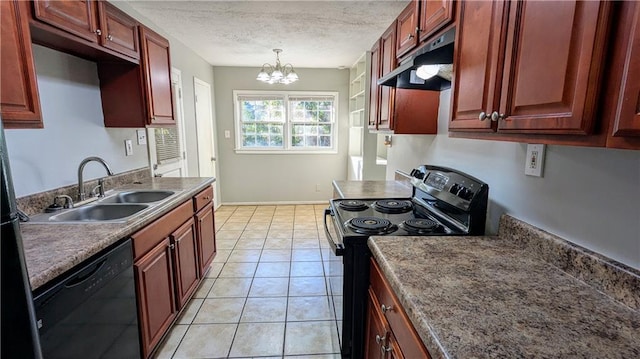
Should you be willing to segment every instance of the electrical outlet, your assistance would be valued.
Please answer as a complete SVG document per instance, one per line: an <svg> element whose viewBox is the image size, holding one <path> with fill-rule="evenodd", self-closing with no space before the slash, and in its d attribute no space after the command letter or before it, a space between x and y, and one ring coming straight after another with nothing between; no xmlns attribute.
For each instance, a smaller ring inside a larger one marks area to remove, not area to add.
<svg viewBox="0 0 640 359"><path fill-rule="evenodd" d="M316 184L316 192L321 192L321 186L320 184Z"/></svg>
<svg viewBox="0 0 640 359"><path fill-rule="evenodd" d="M224 132L224 136L227 140L228 139L232 136L230 136L230 132L229 130L225 130Z"/></svg>
<svg viewBox="0 0 640 359"><path fill-rule="evenodd" d="M138 129L140 130L136 130L137 136L137 143L138 145L142 145L147 144L146 131L145 129Z"/></svg>
<svg viewBox="0 0 640 359"><path fill-rule="evenodd" d="M542 177L544 164L545 144L527 144L527 150L525 168L525 174L531 176Z"/></svg>
<svg viewBox="0 0 640 359"><path fill-rule="evenodd" d="M133 153L133 149L132 140L129 139L124 141L125 143L125 155L127 156L131 156Z"/></svg>

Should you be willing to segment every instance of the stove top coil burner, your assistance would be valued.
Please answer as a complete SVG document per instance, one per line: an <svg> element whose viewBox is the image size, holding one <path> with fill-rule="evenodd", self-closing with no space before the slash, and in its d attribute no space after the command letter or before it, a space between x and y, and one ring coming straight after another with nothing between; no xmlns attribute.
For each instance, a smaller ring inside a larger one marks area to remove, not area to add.
<svg viewBox="0 0 640 359"><path fill-rule="evenodd" d="M362 201L358 200L345 200L347 201L342 201L339 203L339 207L344 210L349 211L362 211L367 209L368 207L366 203Z"/></svg>
<svg viewBox="0 0 640 359"><path fill-rule="evenodd" d="M358 218L353 218L347 221L347 226L353 230L358 233L365 234L385 234L390 233L396 230L397 226L392 225L390 221L386 219L374 217L356 217Z"/></svg>
<svg viewBox="0 0 640 359"><path fill-rule="evenodd" d="M432 220L428 219L416 218L411 218L413 219L408 219L402 223L402 227L406 230L411 233L423 234L428 233L443 233L444 231L443 226Z"/></svg>
<svg viewBox="0 0 640 359"><path fill-rule="evenodd" d="M392 214L397 214L404 213L408 212L412 210L413 206L412 202L407 200L379 200L374 202L373 207L378 211L383 213Z"/></svg>

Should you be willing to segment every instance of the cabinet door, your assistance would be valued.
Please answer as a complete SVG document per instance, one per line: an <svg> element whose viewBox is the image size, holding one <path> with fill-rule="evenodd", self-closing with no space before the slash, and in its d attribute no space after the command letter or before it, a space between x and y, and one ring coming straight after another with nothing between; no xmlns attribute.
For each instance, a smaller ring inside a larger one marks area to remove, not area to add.
<svg viewBox="0 0 640 359"><path fill-rule="evenodd" d="M0 1L0 10L2 17L0 40L0 67L2 71L0 78L0 110L5 128L42 128L41 112L34 61L32 51L28 19L29 4L17 1Z"/></svg>
<svg viewBox="0 0 640 359"><path fill-rule="evenodd" d="M394 127L393 125L394 134L437 134L437 126L440 92L412 89L401 89L395 89L394 106Z"/></svg>
<svg viewBox="0 0 640 359"><path fill-rule="evenodd" d="M382 77L392 71L396 66L395 46L396 38L396 21L388 28L382 36L380 44L381 60L381 65L380 73ZM393 106L394 102L395 88L384 86L380 86L379 116L379 120L377 128L380 130L387 130L392 129L393 121Z"/></svg>
<svg viewBox="0 0 640 359"><path fill-rule="evenodd" d="M453 0L421 0L420 4L419 27L420 31L419 34L419 41L422 42L428 39L432 35L434 34L452 21L454 17L454 11Z"/></svg>
<svg viewBox="0 0 640 359"><path fill-rule="evenodd" d="M96 2L93 0L81 1L67 0L63 1L57 0L34 0L34 16L39 20L92 42L98 42L96 12Z"/></svg>
<svg viewBox="0 0 640 359"><path fill-rule="evenodd" d="M210 203L202 210L196 214L198 234L200 272L203 277L216 254L215 231L213 203Z"/></svg>
<svg viewBox="0 0 640 359"><path fill-rule="evenodd" d="M601 76L611 4L607 2L585 1L523 1L511 4L509 12L509 30L506 44L505 61L500 108L501 119L498 124L498 131L582 135L592 133L595 127L597 98Z"/></svg>
<svg viewBox="0 0 640 359"><path fill-rule="evenodd" d="M170 75L171 71L169 47L169 42L158 34L143 26L140 25L142 58L142 63L146 89L148 116L148 124L153 125L175 125L175 121L173 115L173 99Z"/></svg>
<svg viewBox="0 0 640 359"><path fill-rule="evenodd" d="M613 137L636 136L640 136L640 4L633 2L625 2L621 13L623 25L625 24L624 30L620 34L620 45L618 50L621 54L625 54L624 59L624 63L620 66L623 70L619 96L616 105L616 110L612 133Z"/></svg>
<svg viewBox="0 0 640 359"><path fill-rule="evenodd" d="M449 131L467 130L492 131L492 122L486 118L479 120L480 113L491 113L499 103L499 89L502 71L502 49L504 39L506 35L506 4L502 1L463 1L458 3L460 4L454 54L454 62L455 74L452 86L452 109Z"/></svg>
<svg viewBox="0 0 640 359"><path fill-rule="evenodd" d="M399 58L414 48L418 43L418 38L417 34L419 9L420 2L416 0L412 0L397 18L397 25L396 56Z"/></svg>
<svg viewBox="0 0 640 359"><path fill-rule="evenodd" d="M379 112L380 90L381 86L377 85L377 81L380 76L380 41L376 41L371 50L371 73L370 92L369 115L368 127L373 130L375 130L379 121Z"/></svg>
<svg viewBox="0 0 640 359"><path fill-rule="evenodd" d="M389 331L385 325L386 320L383 317L377 300L371 289L369 289L368 296L367 319L365 335L366 335L365 342L365 358L381 358L383 357L382 353L386 348Z"/></svg>
<svg viewBox="0 0 640 359"><path fill-rule="evenodd" d="M196 289L198 284L199 273L197 244L194 218L191 218L179 228L171 234L170 238L173 249L174 272L176 281L176 300L177 308L182 308Z"/></svg>
<svg viewBox="0 0 640 359"><path fill-rule="evenodd" d="M149 353L159 341L175 317L176 311L174 300L174 284L169 238L166 238L133 265L136 279L139 316L140 320L142 344L144 357L148 357Z"/></svg>
<svg viewBox="0 0 640 359"><path fill-rule="evenodd" d="M137 21L118 9L114 6L105 1L98 2L100 18L101 30L101 44L105 47L136 59L140 58L138 25Z"/></svg>

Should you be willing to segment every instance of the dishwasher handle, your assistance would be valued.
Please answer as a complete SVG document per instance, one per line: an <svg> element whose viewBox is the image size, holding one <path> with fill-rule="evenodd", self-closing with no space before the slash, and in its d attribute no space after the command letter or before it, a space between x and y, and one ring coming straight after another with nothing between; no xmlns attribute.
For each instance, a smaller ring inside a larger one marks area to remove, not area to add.
<svg viewBox="0 0 640 359"><path fill-rule="evenodd" d="M107 259L103 259L103 260L97 263L92 264L92 266L87 268L83 269L83 271L77 274L73 277L68 279L65 283L65 288L70 288L81 284L92 278L92 276L102 269L107 261Z"/></svg>
<svg viewBox="0 0 640 359"><path fill-rule="evenodd" d="M342 256L344 252L344 245L341 243L337 243L333 238L329 230L327 220L327 216L334 216L333 212L330 207L324 210L324 228L326 237L332 250L336 256Z"/></svg>

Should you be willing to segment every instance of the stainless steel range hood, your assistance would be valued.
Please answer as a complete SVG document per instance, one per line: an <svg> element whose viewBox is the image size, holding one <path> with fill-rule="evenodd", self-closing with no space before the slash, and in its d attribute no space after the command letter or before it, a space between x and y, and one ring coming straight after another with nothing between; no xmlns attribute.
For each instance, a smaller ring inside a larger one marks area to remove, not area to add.
<svg viewBox="0 0 640 359"><path fill-rule="evenodd" d="M378 85L410 89L434 90L439 91L447 89L451 87L451 76L453 59L455 32L455 28L452 28L434 40L428 43L413 53L409 58L404 61L394 70L377 81ZM425 80L417 76L417 69L424 65L440 65L438 73L434 76Z"/></svg>

